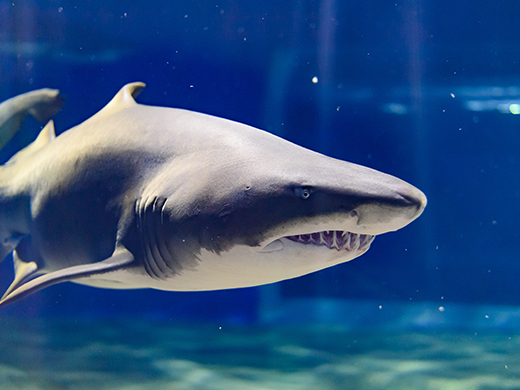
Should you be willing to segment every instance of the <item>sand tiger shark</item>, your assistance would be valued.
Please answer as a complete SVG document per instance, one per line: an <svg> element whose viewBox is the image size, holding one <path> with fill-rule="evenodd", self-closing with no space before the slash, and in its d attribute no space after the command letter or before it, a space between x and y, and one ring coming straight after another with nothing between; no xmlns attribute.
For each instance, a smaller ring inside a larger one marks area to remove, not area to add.
<svg viewBox="0 0 520 390"><path fill-rule="evenodd" d="M369 168L331 158L296 145L264 131L239 123L191 111L138 104L134 99L146 85L136 82L124 86L104 108L86 121L56 137L52 120L47 124L34 142L14 155L0 170L0 259L12 254L15 271L14 280L0 301L4 305L59 282L69 281L102 288L123 289L148 288L177 291L216 290L262 285L300 276L354 259L368 250L375 236L402 228L421 215L427 199L420 190L402 180Z"/></svg>
<svg viewBox="0 0 520 390"><path fill-rule="evenodd" d="M45 125L61 108L64 102L63 98L56 89L51 89L45 88L38 90L32 91L12 98L0 104L0 149L4 147L20 127L27 114L33 116L40 124Z"/></svg>

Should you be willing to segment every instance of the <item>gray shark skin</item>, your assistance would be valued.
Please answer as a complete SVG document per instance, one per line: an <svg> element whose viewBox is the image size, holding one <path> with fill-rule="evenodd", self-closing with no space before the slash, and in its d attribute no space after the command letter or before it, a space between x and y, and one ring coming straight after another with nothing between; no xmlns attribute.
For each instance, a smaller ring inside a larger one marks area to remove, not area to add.
<svg viewBox="0 0 520 390"><path fill-rule="evenodd" d="M400 229L418 217L426 205L426 198L422 192L404 181L372 169L331 158L303 148L263 131L235 122L190 111L137 104L134 99L144 86L143 82L125 85L108 105L88 120L56 137L51 121L33 143L19 152L0 169L0 255L2 259L12 252L16 277L0 301L4 305L58 282L69 281L103 288L126 289L149 288L177 291L215 290L261 285L299 276L354 259L367 251L375 235Z"/></svg>
<svg viewBox="0 0 520 390"><path fill-rule="evenodd" d="M12 98L0 104L0 149L4 147L20 127L27 114L33 116L40 124L44 125L60 110L63 105L64 101L58 90L45 88L38 90L32 91Z"/></svg>

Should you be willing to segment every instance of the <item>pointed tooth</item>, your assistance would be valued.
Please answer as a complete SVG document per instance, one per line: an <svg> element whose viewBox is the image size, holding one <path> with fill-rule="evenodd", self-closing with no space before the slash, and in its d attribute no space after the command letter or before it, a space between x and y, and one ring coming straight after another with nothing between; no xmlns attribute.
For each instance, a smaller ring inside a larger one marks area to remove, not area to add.
<svg viewBox="0 0 520 390"><path fill-rule="evenodd" d="M333 231L332 236L332 242L331 247L335 248L339 250L339 248L337 242L337 232L335 231Z"/></svg>
<svg viewBox="0 0 520 390"><path fill-rule="evenodd" d="M323 235L323 239L324 245L326 245L330 250L334 244L334 240L335 232L333 231L326 231L328 232L323 232L322 237Z"/></svg>
<svg viewBox="0 0 520 390"><path fill-rule="evenodd" d="M352 233L349 233L346 235L345 248L347 251L351 251L352 250L351 246L352 238Z"/></svg>
<svg viewBox="0 0 520 390"><path fill-rule="evenodd" d="M358 234L354 234L353 236L353 240L351 240L352 244L351 245L352 249L355 250L359 249L360 245L360 235Z"/></svg>
<svg viewBox="0 0 520 390"><path fill-rule="evenodd" d="M336 243L338 250L342 250L345 249L345 245L348 239L349 238L345 236L346 232L341 232L337 231L335 236L336 242Z"/></svg>

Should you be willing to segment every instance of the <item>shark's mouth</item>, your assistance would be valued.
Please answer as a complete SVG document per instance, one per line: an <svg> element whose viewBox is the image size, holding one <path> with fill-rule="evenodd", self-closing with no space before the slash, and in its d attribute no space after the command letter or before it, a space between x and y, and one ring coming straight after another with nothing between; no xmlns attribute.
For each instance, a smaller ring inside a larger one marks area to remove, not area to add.
<svg viewBox="0 0 520 390"><path fill-rule="evenodd" d="M366 251L376 236L372 235L359 234L342 231L323 231L310 234L295 235L284 237L290 240L303 244L322 246L326 246L330 249L335 249L339 251L345 250L349 252L354 251Z"/></svg>

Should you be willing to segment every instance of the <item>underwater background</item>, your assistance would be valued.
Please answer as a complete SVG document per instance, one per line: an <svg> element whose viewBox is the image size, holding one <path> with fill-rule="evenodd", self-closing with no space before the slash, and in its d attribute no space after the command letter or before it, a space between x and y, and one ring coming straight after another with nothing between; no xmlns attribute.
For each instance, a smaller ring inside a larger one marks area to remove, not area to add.
<svg viewBox="0 0 520 390"><path fill-rule="evenodd" d="M103 107L124 84L138 80L148 85L137 99L140 103L190 109L252 125L316 151L392 174L420 188L429 198L423 215L404 229L377 237L368 252L355 260L302 277L262 287L212 292L167 292L148 290L102 290L70 283L58 284L0 310L0 389L138 389L520 389L520 274L518 221L520 214L520 4L517 0L475 1L417 0L403 1L303 0L281 1L64 1L0 1L0 101L31 90L47 87L60 89L67 103L54 119L58 134L82 122ZM35 138L41 127L32 118L0 154L1 163ZM0 264L0 285L3 292L14 278L10 257Z"/></svg>

